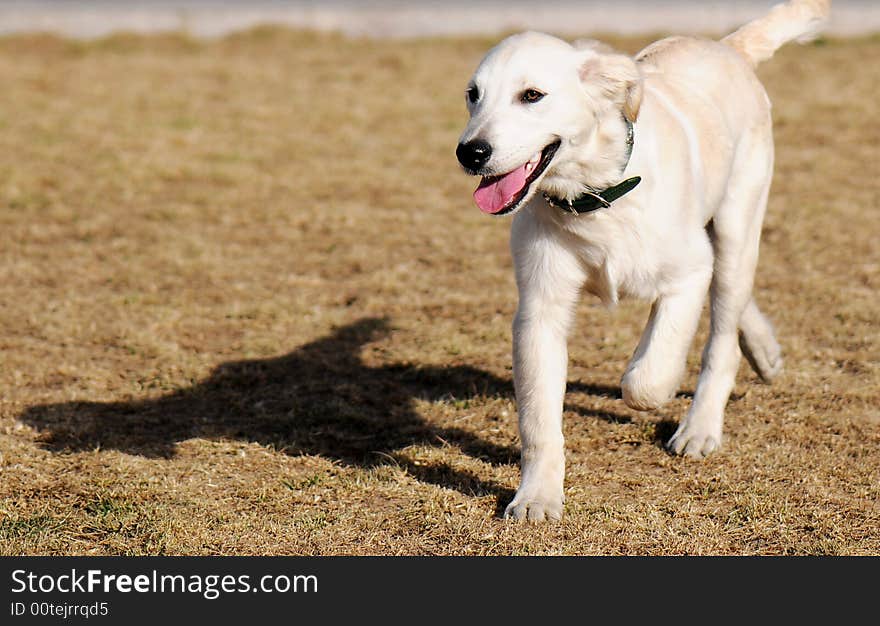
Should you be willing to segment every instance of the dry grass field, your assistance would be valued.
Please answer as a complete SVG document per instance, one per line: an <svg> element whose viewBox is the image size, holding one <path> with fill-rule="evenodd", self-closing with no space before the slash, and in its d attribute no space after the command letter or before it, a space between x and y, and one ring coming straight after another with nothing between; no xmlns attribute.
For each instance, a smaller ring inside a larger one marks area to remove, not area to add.
<svg viewBox="0 0 880 626"><path fill-rule="evenodd" d="M787 369L774 386L762 385L744 362L727 413L725 448L704 462L672 457L661 447L687 406L699 365L706 320L694 346L682 394L658 412L629 411L619 397L618 382L648 313L648 303L624 302L612 313L590 298L581 304L572 341L565 418L568 463L566 516L560 524L512 524L499 518L518 481L518 445L511 377L510 326L517 299L507 245L509 220L484 217L470 202L475 181L460 173L453 152L465 116L462 91L491 39L380 41L262 29L207 43L171 36L119 36L85 44L37 35L0 39L0 554L377 555L638 554L880 554L880 174L879 37L787 47L759 70L775 104L777 164L756 286L759 302L777 324ZM611 40L632 53L649 40Z"/></svg>

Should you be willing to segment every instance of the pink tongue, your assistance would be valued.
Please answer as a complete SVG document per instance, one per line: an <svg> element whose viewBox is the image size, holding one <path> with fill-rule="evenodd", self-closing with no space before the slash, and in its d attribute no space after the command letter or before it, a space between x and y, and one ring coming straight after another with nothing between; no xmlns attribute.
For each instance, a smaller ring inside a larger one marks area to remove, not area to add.
<svg viewBox="0 0 880 626"><path fill-rule="evenodd" d="M482 212L490 214L498 213L524 188L527 179L526 164L500 177L483 178L474 194L474 200Z"/></svg>

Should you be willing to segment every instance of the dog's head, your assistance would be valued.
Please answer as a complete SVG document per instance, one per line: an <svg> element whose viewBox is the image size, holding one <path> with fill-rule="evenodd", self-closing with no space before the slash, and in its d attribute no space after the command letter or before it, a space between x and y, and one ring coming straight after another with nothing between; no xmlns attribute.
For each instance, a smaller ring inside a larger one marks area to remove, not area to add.
<svg viewBox="0 0 880 626"><path fill-rule="evenodd" d="M512 214L521 207L539 190L559 198L574 198L588 185L600 185L618 174L624 148L614 143L626 129L623 117L635 122L641 99L640 74L633 60L591 41L572 44L542 33L526 32L506 38L485 56L468 84L465 95L470 118L456 150L457 159L468 173L483 177L473 197L481 210L494 215Z"/></svg>

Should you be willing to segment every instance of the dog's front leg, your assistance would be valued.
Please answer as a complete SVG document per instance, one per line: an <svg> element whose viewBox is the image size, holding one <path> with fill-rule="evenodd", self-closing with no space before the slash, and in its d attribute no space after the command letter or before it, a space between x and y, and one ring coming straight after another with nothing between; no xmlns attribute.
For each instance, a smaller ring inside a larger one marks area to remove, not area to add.
<svg viewBox="0 0 880 626"><path fill-rule="evenodd" d="M564 449L562 418L567 366L567 335L583 278L583 270L575 258L552 239L528 229L518 228L514 225L512 242L520 300L513 327L513 360L515 389L518 406L522 473L521 483L513 500L506 509L504 517L537 521L561 518L563 509Z"/></svg>

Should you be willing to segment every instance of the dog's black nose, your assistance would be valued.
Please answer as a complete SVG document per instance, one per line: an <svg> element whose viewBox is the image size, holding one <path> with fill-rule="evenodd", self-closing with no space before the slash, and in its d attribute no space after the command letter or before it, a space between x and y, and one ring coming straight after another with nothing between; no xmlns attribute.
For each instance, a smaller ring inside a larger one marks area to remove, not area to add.
<svg viewBox="0 0 880 626"><path fill-rule="evenodd" d="M465 168L476 171L482 168L488 161L492 153L492 146L487 142L480 139L476 139L465 143L460 143L457 148L456 155L459 161Z"/></svg>

